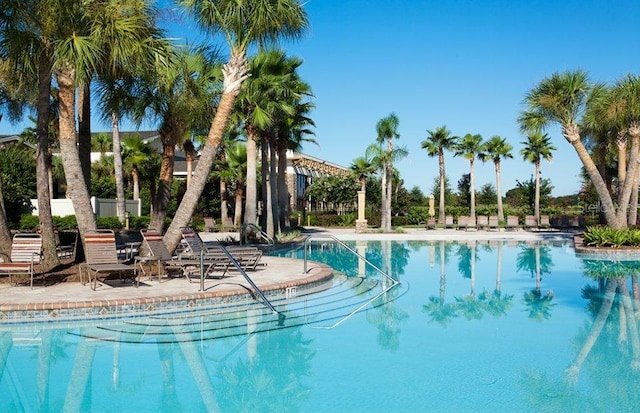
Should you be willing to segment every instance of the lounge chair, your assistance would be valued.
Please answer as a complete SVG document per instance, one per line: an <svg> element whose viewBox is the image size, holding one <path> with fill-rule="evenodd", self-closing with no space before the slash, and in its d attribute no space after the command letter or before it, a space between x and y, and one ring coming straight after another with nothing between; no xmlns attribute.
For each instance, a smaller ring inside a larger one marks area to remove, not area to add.
<svg viewBox="0 0 640 413"><path fill-rule="evenodd" d="M508 216L507 218L506 229L517 230L519 227L519 221L518 216Z"/></svg>
<svg viewBox="0 0 640 413"><path fill-rule="evenodd" d="M58 258L65 259L74 259L77 247L78 237L78 231L67 231L63 232L64 237L61 237L59 231L55 231L55 235L56 249ZM63 238L66 243L62 242Z"/></svg>
<svg viewBox="0 0 640 413"><path fill-rule="evenodd" d="M214 218L210 217L204 217L204 231L209 232L215 232L219 230L219 228L216 223Z"/></svg>
<svg viewBox="0 0 640 413"><path fill-rule="evenodd" d="M33 289L34 267L41 262L42 256L42 238L40 234L23 233L19 233L14 235L12 242L10 256L11 262L0 262L0 275L4 274L9 275L9 281L12 285L12 275L28 275L30 278L30 287Z"/></svg>
<svg viewBox="0 0 640 413"><path fill-rule="evenodd" d="M445 217L445 228L455 228L454 224L454 220L453 216L448 215L446 216Z"/></svg>
<svg viewBox="0 0 640 413"><path fill-rule="evenodd" d="M488 224L489 230L494 230L494 228L497 232L499 229L499 223L498 216L489 216L489 222Z"/></svg>
<svg viewBox="0 0 640 413"><path fill-rule="evenodd" d="M477 227L484 230L488 229L489 225L489 221L488 216L482 215L478 215L477 218Z"/></svg>
<svg viewBox="0 0 640 413"><path fill-rule="evenodd" d="M457 229L466 229L468 225L470 218L469 216L459 216L458 218L457 225Z"/></svg>
<svg viewBox="0 0 640 413"><path fill-rule="evenodd" d="M188 249L179 255L179 259L198 259L202 254L210 270L219 269L224 269L223 275L230 269L234 267L233 263L222 249L219 243L209 244L205 244L197 233L190 228L183 228L181 231L183 239ZM227 247L226 249L244 270L254 270L261 264L260 261L262 257L262 251L254 247Z"/></svg>
<svg viewBox="0 0 640 413"><path fill-rule="evenodd" d="M89 284L93 281L93 285L92 289L96 291L99 275L106 274L105 278L114 273L122 275L128 273L132 276L137 288L139 284L137 269L135 266L125 264L118 262L118 255L116 247L115 235L112 230L99 230L95 231L88 231L85 235L85 254L86 262L79 266L80 281L83 285L86 284L83 273L84 268L88 277Z"/></svg>
<svg viewBox="0 0 640 413"><path fill-rule="evenodd" d="M189 262L186 260L177 260L168 250L163 240L162 234L158 231L142 229L140 232L142 236L143 242L147 247L145 255L139 255L135 257L135 262L141 272L146 274L143 264L156 263L157 267L158 281L160 282L161 277L166 274L168 269L175 269L183 274L191 267L200 265L200 260L194 260Z"/></svg>
<svg viewBox="0 0 640 413"><path fill-rule="evenodd" d="M540 228L544 228L546 229L551 227L550 223L550 219L549 215L541 215L540 218Z"/></svg>
<svg viewBox="0 0 640 413"><path fill-rule="evenodd" d="M467 218L467 223L465 229L465 230L470 231L468 230L473 230L473 231L477 230L477 226L476 217L474 216L470 216L468 217Z"/></svg>
<svg viewBox="0 0 640 413"><path fill-rule="evenodd" d="M525 223L524 225L526 229L536 229L538 228L538 224L535 216L531 215L526 215L525 218Z"/></svg>

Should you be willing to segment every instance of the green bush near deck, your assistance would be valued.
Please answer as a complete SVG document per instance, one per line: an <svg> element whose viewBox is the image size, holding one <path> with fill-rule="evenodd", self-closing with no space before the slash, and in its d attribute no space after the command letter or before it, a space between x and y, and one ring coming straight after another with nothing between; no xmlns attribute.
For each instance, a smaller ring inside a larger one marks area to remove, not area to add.
<svg viewBox="0 0 640 413"><path fill-rule="evenodd" d="M640 246L640 229L614 229L609 227L596 225L596 226L588 226L584 234L584 243L589 246L604 247L609 247L614 248L624 246Z"/></svg>

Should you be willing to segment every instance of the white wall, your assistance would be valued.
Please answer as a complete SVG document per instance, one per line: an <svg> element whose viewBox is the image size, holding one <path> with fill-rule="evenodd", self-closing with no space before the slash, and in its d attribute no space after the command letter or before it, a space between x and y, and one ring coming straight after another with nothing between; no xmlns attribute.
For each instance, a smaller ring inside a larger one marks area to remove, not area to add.
<svg viewBox="0 0 640 413"><path fill-rule="evenodd" d="M97 217L116 216L116 200L112 199L104 199L92 197L91 199L91 203L93 210ZM73 207L71 199L52 199L51 202L52 216L61 216L75 215L75 211ZM141 216L141 204L140 200L126 200L126 205L125 209L129 212L130 216ZM31 203L34 208L31 215L39 216L37 199L30 199Z"/></svg>

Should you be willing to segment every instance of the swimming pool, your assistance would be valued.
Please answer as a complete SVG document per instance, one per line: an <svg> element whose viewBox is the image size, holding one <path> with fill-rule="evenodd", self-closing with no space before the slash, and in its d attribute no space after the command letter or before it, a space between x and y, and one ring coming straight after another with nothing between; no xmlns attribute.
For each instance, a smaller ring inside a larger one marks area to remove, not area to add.
<svg viewBox="0 0 640 413"><path fill-rule="evenodd" d="M314 293L290 291L289 299L274 303L286 316L283 326L263 304L235 305L185 314L68 324L27 324L0 327L0 411L308 411L319 412L436 411L440 412L481 411L628 411L640 406L637 384L640 364L640 344L636 320L637 302L630 296L640 265L637 261L618 262L579 259L569 243L478 241L455 243L415 241L350 243L376 265L389 271L401 284L382 294L389 282L335 244L314 244L309 258L331 264L338 272L332 284ZM300 249L281 254L302 257Z"/></svg>

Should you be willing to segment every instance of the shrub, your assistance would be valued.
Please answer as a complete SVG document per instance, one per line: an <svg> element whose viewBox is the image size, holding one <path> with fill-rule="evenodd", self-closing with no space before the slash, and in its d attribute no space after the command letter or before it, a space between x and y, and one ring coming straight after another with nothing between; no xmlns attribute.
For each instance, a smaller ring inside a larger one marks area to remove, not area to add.
<svg viewBox="0 0 640 413"><path fill-rule="evenodd" d="M39 225L39 217L34 215L28 214L23 214L20 218L19 226L19 230L24 231L35 231L36 229Z"/></svg>
<svg viewBox="0 0 640 413"><path fill-rule="evenodd" d="M422 223L426 223L429 217L428 213L429 209L428 207L420 206L414 206L409 208L408 214L406 218L408 223L413 225L417 225Z"/></svg>
<svg viewBox="0 0 640 413"><path fill-rule="evenodd" d="M63 217L55 216L54 215L53 220L54 226L60 230L73 230L77 228L77 221L75 215L68 215Z"/></svg>
<svg viewBox="0 0 640 413"><path fill-rule="evenodd" d="M345 213L347 214L340 215L340 220L339 225L342 226L354 226L357 217L355 213Z"/></svg>
<svg viewBox="0 0 640 413"><path fill-rule="evenodd" d="M392 216L392 226L395 227L402 227L407 225L410 223L409 220L407 216Z"/></svg>
<svg viewBox="0 0 640 413"><path fill-rule="evenodd" d="M110 216L112 217L98 217L97 220L97 228L102 229L122 229L123 227L122 223L119 221L118 217L114 216Z"/></svg>
<svg viewBox="0 0 640 413"><path fill-rule="evenodd" d="M586 245L601 247L612 247L614 248L624 246L640 246L640 230L634 229L615 229L604 226L589 226L584 233L584 241Z"/></svg>

